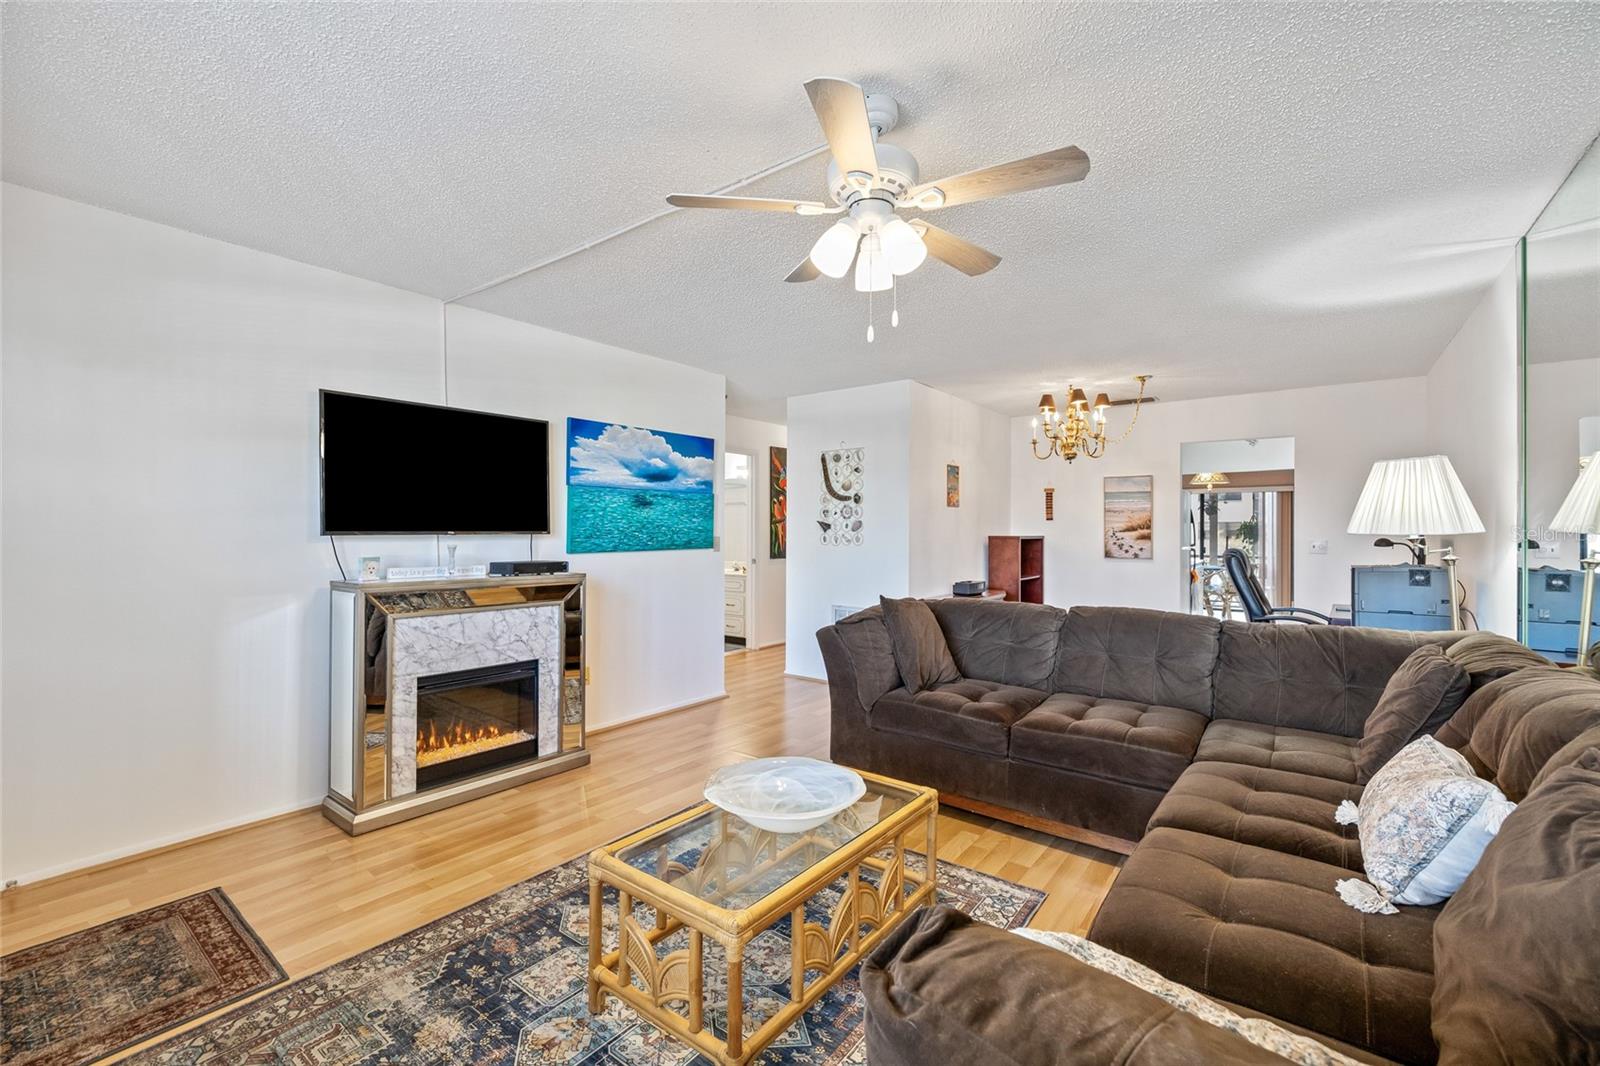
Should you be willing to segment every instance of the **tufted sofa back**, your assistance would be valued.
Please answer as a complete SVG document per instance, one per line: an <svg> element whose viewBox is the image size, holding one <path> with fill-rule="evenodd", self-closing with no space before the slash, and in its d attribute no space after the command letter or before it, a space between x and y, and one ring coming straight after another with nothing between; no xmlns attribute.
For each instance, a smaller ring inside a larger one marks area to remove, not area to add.
<svg viewBox="0 0 1600 1066"><path fill-rule="evenodd" d="M1591 670L1546 666L1525 668L1489 683L1473 694L1436 736L1440 741L1461 751L1480 775L1493 782L1514 802L1519 802L1545 777L1577 759L1587 747L1600 746L1600 676Z"/></svg>
<svg viewBox="0 0 1600 1066"><path fill-rule="evenodd" d="M1218 659L1214 676L1213 717L1358 737L1392 674L1415 648L1425 643L1447 646L1461 637L1458 633L1441 632L1419 633L1338 626L1247 623L1221 622Z"/></svg>
<svg viewBox="0 0 1600 1066"><path fill-rule="evenodd" d="M1174 707L1210 715L1213 701L1213 673L1217 658L1219 623L1206 617L1134 608L1077 606L1067 612L1050 686L1053 691L1076 693L1107 699Z"/></svg>

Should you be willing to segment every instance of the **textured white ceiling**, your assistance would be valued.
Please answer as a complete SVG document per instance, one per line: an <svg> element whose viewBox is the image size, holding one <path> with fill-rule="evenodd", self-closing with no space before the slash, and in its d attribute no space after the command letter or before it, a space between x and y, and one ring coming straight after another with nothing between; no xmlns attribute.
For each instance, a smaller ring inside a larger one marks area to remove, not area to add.
<svg viewBox="0 0 1600 1066"><path fill-rule="evenodd" d="M879 305L878 344L865 345L866 303L846 282L781 283L828 221L780 215L682 211L467 302L503 314L726 373L732 412L780 418L784 396L908 376L1002 410L1019 412L1069 379L1114 385L1144 370L1165 399L1422 373L1508 258L1509 239L1526 230L1600 124L1600 4L871 5L127 4L11 3L3 5L4 177L13 182L445 298L659 211L668 192L707 192L821 143L800 82L818 74L847 77L899 99L903 124L892 135L933 178L1076 142L1095 166L1083 184L937 212L935 221L1005 257L995 272L971 280L934 261L903 281L898 331ZM749 186L753 195L821 196L820 158Z"/></svg>

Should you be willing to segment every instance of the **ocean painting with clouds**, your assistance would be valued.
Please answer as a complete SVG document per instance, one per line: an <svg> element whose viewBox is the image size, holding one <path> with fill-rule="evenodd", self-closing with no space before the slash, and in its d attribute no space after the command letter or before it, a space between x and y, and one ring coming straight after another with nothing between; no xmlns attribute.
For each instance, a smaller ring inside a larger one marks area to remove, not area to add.
<svg viewBox="0 0 1600 1066"><path fill-rule="evenodd" d="M573 553L708 549L713 546L715 441L707 438L569 417L567 447L567 551Z"/></svg>

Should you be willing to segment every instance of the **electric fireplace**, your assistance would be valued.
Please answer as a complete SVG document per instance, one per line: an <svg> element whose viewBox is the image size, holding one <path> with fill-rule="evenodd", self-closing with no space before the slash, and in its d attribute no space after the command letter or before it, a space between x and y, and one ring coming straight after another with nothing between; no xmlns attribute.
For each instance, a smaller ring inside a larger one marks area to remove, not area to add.
<svg viewBox="0 0 1600 1066"><path fill-rule="evenodd" d="M582 574L562 574L398 582L334 582L331 589L329 775L325 814L348 832L359 833L586 764L584 621L585 580Z"/></svg>
<svg viewBox="0 0 1600 1066"><path fill-rule="evenodd" d="M538 661L522 661L503 665L420 676L417 680L416 784L419 789L538 756Z"/></svg>

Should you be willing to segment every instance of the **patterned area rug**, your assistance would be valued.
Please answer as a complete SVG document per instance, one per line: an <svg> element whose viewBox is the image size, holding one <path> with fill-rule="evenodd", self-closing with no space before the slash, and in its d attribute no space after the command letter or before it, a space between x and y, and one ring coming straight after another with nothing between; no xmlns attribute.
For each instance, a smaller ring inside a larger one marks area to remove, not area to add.
<svg viewBox="0 0 1600 1066"><path fill-rule="evenodd" d="M612 997L602 1014L590 1017L586 1003L588 918L586 861L579 858L252 1002L134 1057L131 1062L169 1064L292 1064L296 1066L447 1066L451 1064L630 1066L701 1066L709 1061L642 1020ZM757 1060L761 1063L818 1066L865 1062L862 1003L854 970L829 990ZM939 863L940 898L983 920L1008 929L1025 925L1043 901L1044 893L955 865ZM747 951L745 971L748 1032L786 1000L789 975L788 918L760 935ZM726 969L719 950L708 942L706 953L707 1023L723 1034ZM823 922L839 892L831 888L809 906ZM608 908L604 941L615 947L615 897ZM916 870L919 857L908 854L908 866ZM660 944L663 951L675 948L670 938Z"/></svg>
<svg viewBox="0 0 1600 1066"><path fill-rule="evenodd" d="M210 890L0 957L0 1061L10 1066L61 1066L88 1062L144 1040L284 980L286 974L218 887Z"/></svg>

